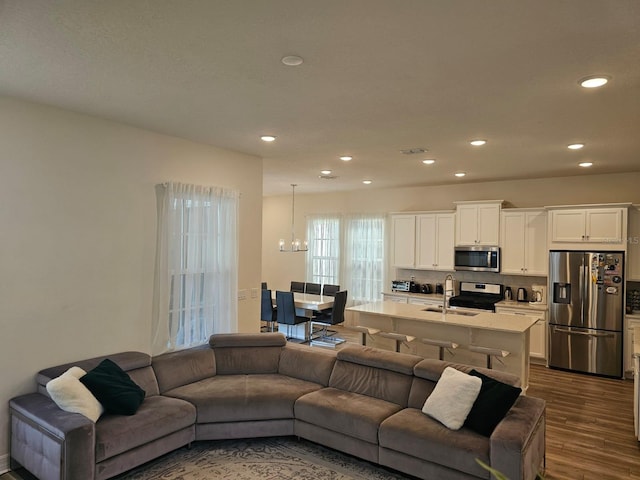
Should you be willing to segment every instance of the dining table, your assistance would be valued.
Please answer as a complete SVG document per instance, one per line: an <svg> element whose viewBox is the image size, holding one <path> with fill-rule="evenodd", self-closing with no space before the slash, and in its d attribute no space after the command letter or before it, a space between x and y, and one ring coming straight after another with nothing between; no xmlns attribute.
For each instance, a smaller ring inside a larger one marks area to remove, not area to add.
<svg viewBox="0 0 640 480"><path fill-rule="evenodd" d="M320 311L329 309L333 307L334 297L326 295L322 295L305 293L294 292L294 303L297 315L306 317L311 320L316 313ZM288 333L290 337L305 341L310 340L310 325L308 321L289 328ZM276 291L272 289L272 301L274 308L276 305ZM280 324L277 329L280 330Z"/></svg>

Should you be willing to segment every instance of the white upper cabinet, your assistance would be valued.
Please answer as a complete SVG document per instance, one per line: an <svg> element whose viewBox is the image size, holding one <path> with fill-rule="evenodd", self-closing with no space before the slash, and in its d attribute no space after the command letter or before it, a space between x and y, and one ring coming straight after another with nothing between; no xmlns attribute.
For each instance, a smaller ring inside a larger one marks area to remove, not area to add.
<svg viewBox="0 0 640 480"><path fill-rule="evenodd" d="M402 268L413 268L415 265L416 215L394 215L392 218L391 239L392 257L392 266Z"/></svg>
<svg viewBox="0 0 640 480"><path fill-rule="evenodd" d="M634 205L629 211L628 230L629 228L627 259L627 279L630 280L640 281L640 205Z"/></svg>
<svg viewBox="0 0 640 480"><path fill-rule="evenodd" d="M587 208L571 208L549 207L549 240L551 248L602 248L611 250L626 248L626 238L628 205L612 207L598 206L587 206Z"/></svg>
<svg viewBox="0 0 640 480"><path fill-rule="evenodd" d="M455 231L455 214L451 212L441 213L430 212L421 214L394 214L391 218L391 238L392 266L398 268L409 268L433 270L453 270L453 255Z"/></svg>
<svg viewBox="0 0 640 480"><path fill-rule="evenodd" d="M416 215L416 268L421 269L444 270L453 270L454 250L455 215L452 213L433 213L429 214Z"/></svg>
<svg viewBox="0 0 640 480"><path fill-rule="evenodd" d="M501 212L501 272L505 274L511 274L541 276L546 276L548 267L547 232L547 213L542 210L532 210L506 209Z"/></svg>
<svg viewBox="0 0 640 480"><path fill-rule="evenodd" d="M456 225L455 229L456 235L456 245L486 245L495 246L499 244L500 226L500 215L502 200L497 201L477 202L456 202Z"/></svg>

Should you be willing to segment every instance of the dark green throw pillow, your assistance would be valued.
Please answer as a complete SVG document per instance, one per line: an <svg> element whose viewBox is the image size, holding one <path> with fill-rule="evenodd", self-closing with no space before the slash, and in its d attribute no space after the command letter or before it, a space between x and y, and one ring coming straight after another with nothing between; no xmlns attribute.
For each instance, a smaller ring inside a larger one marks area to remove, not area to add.
<svg viewBox="0 0 640 480"><path fill-rule="evenodd" d="M95 368L80 378L80 382L86 386L89 391L93 394L102 405L106 413L125 415L134 415L145 398L145 391L132 381L128 374L115 363L109 359L105 359Z"/></svg>
<svg viewBox="0 0 640 480"><path fill-rule="evenodd" d="M484 436L490 436L497 425L504 417L515 402L522 391L521 388L503 383L474 370L468 374L481 378L482 384L478 397L474 403L470 412L465 421L464 426Z"/></svg>

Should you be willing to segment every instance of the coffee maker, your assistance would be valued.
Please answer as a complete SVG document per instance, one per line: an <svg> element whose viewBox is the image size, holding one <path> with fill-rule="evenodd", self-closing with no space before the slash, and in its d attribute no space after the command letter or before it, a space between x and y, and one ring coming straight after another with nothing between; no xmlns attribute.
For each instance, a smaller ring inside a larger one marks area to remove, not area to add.
<svg viewBox="0 0 640 480"><path fill-rule="evenodd" d="M545 304L547 303L546 286L540 285L532 285L532 294L531 303L536 303Z"/></svg>

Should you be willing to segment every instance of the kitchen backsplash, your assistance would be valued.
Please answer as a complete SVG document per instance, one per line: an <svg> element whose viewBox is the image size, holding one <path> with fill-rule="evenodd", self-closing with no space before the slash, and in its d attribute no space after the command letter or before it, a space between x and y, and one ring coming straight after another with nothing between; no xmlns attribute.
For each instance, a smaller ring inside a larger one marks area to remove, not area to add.
<svg viewBox="0 0 640 480"><path fill-rule="evenodd" d="M547 277L522 276L518 275L505 275L497 273L462 271L452 273L455 283L456 295L459 291L459 282L476 282L501 284L510 287L514 293L521 287L526 289L530 299L531 297L532 285L547 285ZM397 277L390 280L411 280L411 276L415 277L415 282L421 284L426 283L431 284L434 289L436 283L440 283L444 284L445 276L452 272L444 272L408 269L397 269ZM389 284L388 291L392 287Z"/></svg>

